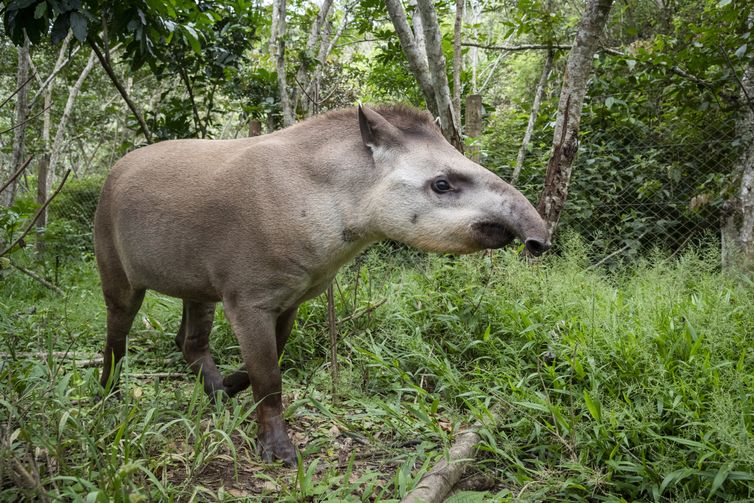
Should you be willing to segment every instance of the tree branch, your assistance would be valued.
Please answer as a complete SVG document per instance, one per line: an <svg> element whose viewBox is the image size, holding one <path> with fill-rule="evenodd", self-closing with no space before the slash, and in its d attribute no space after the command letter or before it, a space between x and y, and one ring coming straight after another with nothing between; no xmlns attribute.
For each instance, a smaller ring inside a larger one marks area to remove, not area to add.
<svg viewBox="0 0 754 503"><path fill-rule="evenodd" d="M131 99L115 74L108 60L101 51L94 40L90 37L88 42L112 82L118 90L131 111L135 116L139 124L140 128L148 143L153 143L153 137L147 125L138 109Z"/></svg>
<svg viewBox="0 0 754 503"><path fill-rule="evenodd" d="M20 236L1 252L0 253L0 258L12 250L15 246L21 242L24 237L28 234L33 227L36 221L42 213L61 190L65 184L72 170L68 170L62 179L58 187L55 191L36 212Z"/></svg>
<svg viewBox="0 0 754 503"><path fill-rule="evenodd" d="M513 52L517 51L536 50L570 50L573 45L566 45L526 44L513 46L503 45L490 45L472 42L462 42L461 45L467 47L473 47L491 50L509 51Z"/></svg>
<svg viewBox="0 0 754 503"><path fill-rule="evenodd" d="M19 175L27 168L33 157L29 157L19 168L10 178L0 189L1 194Z"/></svg>

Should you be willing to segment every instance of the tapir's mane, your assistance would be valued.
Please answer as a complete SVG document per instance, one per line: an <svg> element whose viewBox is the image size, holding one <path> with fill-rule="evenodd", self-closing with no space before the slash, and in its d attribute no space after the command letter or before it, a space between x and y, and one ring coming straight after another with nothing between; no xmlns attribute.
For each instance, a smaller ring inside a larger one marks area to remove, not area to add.
<svg viewBox="0 0 754 503"><path fill-rule="evenodd" d="M401 104L383 104L379 105L365 105L381 115L393 125L407 135L423 135L436 136L441 134L439 129L430 113L413 107ZM330 111L315 117L311 121L340 123L347 122L353 127L358 129L357 109L353 107Z"/></svg>

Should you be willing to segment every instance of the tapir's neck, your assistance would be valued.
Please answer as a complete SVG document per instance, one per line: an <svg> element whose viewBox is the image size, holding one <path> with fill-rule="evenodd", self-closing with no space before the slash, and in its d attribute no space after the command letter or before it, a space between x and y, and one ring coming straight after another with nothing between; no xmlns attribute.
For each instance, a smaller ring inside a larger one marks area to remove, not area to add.
<svg viewBox="0 0 754 503"><path fill-rule="evenodd" d="M295 214L301 218L300 230L304 235L300 237L306 257L302 265L308 269L313 283L326 282L332 278L340 267L351 261L356 255L383 237L377 232L369 211L371 190L378 178L369 151L363 144L358 129L343 127L336 138L323 139L315 128L292 127L275 134L288 148L297 150L301 162L297 164L296 183L302 184L294 204L300 204Z"/></svg>

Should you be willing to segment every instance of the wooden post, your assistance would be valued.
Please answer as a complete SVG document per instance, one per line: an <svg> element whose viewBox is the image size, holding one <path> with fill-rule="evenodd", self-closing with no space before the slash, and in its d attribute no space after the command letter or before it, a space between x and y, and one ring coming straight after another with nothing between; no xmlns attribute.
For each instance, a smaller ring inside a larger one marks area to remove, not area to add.
<svg viewBox="0 0 754 503"><path fill-rule="evenodd" d="M40 206L44 205L48 194L48 177L49 155L44 155L40 160L38 164L37 179L37 201ZM36 222L36 250L37 254L40 259L44 251L44 246L43 231L47 224L47 209L43 208L42 212Z"/></svg>
<svg viewBox="0 0 754 503"><path fill-rule="evenodd" d="M255 119L250 119L249 122L249 137L261 136L261 123L259 120Z"/></svg>
<svg viewBox="0 0 754 503"><path fill-rule="evenodd" d="M473 140L481 135L482 127L482 97L478 94L469 94L466 99L466 114L465 135L472 139L472 145L468 147L468 157L475 162L480 162L480 154L481 150L478 144L474 144Z"/></svg>

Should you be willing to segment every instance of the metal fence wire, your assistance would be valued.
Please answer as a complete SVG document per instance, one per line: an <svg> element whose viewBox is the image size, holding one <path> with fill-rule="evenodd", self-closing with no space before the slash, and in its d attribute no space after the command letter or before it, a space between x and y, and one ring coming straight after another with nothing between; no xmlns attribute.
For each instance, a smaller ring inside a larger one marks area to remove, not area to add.
<svg viewBox="0 0 754 503"><path fill-rule="evenodd" d="M614 125L586 121L582 126L578 156L575 162L568 199L559 227L559 234L568 231L577 233L590 248L593 261L602 263L608 260L631 260L657 248L670 253L705 242L719 242L719 232L723 218L726 186L736 162L735 133L731 130L716 130L691 124L675 124L671 127L660 127L637 123L616 129ZM38 239L44 239L44 251L60 259L92 251L92 219L108 166L102 166L84 176L73 176L50 207L48 225ZM532 202L536 202L541 192L552 136L552 129L544 129L536 134L518 185ZM489 153L481 160L504 178L509 179L517 147L495 158ZM19 198L34 198L34 181L31 175L19 186ZM37 238L32 234L28 240L30 245ZM27 245L24 254L35 248Z"/></svg>

